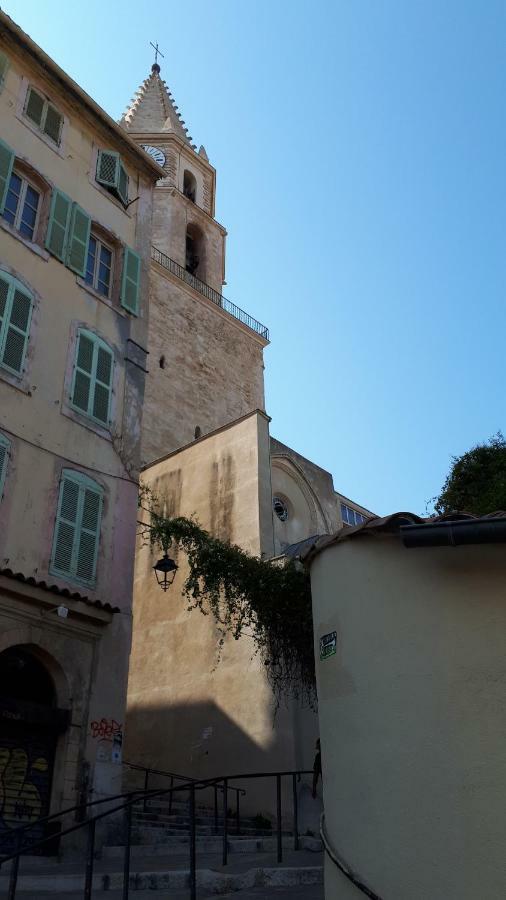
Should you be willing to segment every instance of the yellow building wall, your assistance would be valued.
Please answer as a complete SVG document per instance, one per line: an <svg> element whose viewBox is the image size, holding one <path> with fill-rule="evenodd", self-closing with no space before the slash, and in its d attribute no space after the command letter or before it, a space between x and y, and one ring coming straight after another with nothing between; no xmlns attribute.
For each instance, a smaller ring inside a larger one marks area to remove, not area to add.
<svg viewBox="0 0 506 900"><path fill-rule="evenodd" d="M506 610L505 597L506 557L503 545L404 549L398 537L358 537L333 545L316 556L311 571L326 826L332 847L345 862L379 896L395 900L502 900L506 891L504 787L506 783L505 656ZM327 857L325 872L325 900L359 899L363 895L343 877ZM319 637L337 631L337 653L321 662L319 656Z"/></svg>

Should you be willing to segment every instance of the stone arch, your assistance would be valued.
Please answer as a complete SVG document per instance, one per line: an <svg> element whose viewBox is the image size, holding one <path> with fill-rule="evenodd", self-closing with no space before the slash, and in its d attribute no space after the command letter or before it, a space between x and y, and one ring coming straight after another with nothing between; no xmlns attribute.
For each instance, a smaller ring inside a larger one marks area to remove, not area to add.
<svg viewBox="0 0 506 900"><path fill-rule="evenodd" d="M57 657L57 650L43 631L29 626L18 626L0 635L0 654L5 650L19 646L25 648L46 667L55 685L57 706L61 709L70 709L72 704L70 683L62 663Z"/></svg>
<svg viewBox="0 0 506 900"><path fill-rule="evenodd" d="M273 518L275 553L281 553L288 546L313 535L330 531L331 526L318 498L301 469L294 460L284 454L271 457L272 481L272 497L277 499L285 506L286 516L280 515L273 505Z"/></svg>
<svg viewBox="0 0 506 900"><path fill-rule="evenodd" d="M186 271L200 279L201 281L205 281L206 271L206 250L204 233L198 224L194 222L188 222L186 230L185 261Z"/></svg>
<svg viewBox="0 0 506 900"><path fill-rule="evenodd" d="M197 181L195 176L193 172L185 167L183 174L183 193L185 197L186 197L194 203L196 203L197 191Z"/></svg>

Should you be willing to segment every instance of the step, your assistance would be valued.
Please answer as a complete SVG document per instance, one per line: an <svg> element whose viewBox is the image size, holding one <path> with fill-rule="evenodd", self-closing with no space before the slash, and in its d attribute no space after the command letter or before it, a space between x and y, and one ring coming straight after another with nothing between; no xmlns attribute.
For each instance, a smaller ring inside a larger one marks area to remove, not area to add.
<svg viewBox="0 0 506 900"><path fill-rule="evenodd" d="M132 845L130 849L131 859L137 859L148 856L168 856L184 852L185 848L189 848L189 836L169 838L165 841L154 845L136 844ZM232 837L227 840L228 852L233 853L250 853L267 852L274 853L277 848L277 837L260 838ZM196 842L197 854L216 852L218 860L222 850L222 837L198 837ZM299 849L314 852L322 852L322 842L317 838L303 836L299 838ZM102 851L102 859L119 858L123 859L125 850L124 845L105 846ZM282 840L283 849L293 850L293 836L285 836Z"/></svg>
<svg viewBox="0 0 506 900"><path fill-rule="evenodd" d="M197 887L213 894L223 894L261 886L269 887L322 884L323 880L323 866L252 867L242 872L226 872L203 868L196 871ZM18 881L18 890L19 896L26 892L33 892L39 897L43 892L61 897L63 891L81 897L84 889L84 874L62 872L48 874L41 872L32 874L20 875ZM130 891L180 890L189 888L189 873L188 869L166 871L154 870L131 873L129 884ZM121 890L123 883L123 873L119 872L96 873L93 877L93 891L108 891ZM0 896L6 896L8 885L8 877L0 875Z"/></svg>

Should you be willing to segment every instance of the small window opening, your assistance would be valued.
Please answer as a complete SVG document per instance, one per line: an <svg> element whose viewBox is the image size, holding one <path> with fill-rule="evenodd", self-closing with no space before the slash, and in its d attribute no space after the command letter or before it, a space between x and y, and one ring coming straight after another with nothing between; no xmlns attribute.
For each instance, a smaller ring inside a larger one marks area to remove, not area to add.
<svg viewBox="0 0 506 900"><path fill-rule="evenodd" d="M162 355L159 360L159 365L161 369L164 369L165 367L165 357L166 356Z"/></svg>
<svg viewBox="0 0 506 900"><path fill-rule="evenodd" d="M191 224L187 226L186 239L186 252L185 267L187 272L204 280L204 267L203 263L204 247L203 235L198 226Z"/></svg>
<svg viewBox="0 0 506 900"><path fill-rule="evenodd" d="M195 428L194 435L194 439L196 440L200 438L202 434L201 427L197 425Z"/></svg>
<svg viewBox="0 0 506 900"><path fill-rule="evenodd" d="M185 170L183 180L183 194L194 203L196 202L196 181L195 177L191 171Z"/></svg>
<svg viewBox="0 0 506 900"><path fill-rule="evenodd" d="M288 508L285 502L279 497L275 496L273 499L273 508L280 521L285 522L288 517Z"/></svg>

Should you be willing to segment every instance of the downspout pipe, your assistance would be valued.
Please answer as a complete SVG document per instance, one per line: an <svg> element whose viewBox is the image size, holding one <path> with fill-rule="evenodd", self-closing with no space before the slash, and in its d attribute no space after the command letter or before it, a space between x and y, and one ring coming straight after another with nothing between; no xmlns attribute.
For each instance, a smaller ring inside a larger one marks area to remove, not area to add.
<svg viewBox="0 0 506 900"><path fill-rule="evenodd" d="M505 517L468 519L401 526L400 530L401 538L405 547L410 548L442 546L454 546L499 543L506 542L506 515Z"/></svg>

